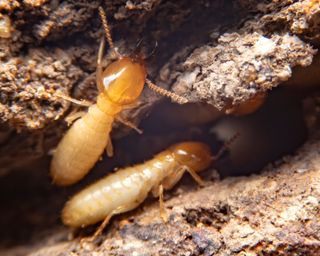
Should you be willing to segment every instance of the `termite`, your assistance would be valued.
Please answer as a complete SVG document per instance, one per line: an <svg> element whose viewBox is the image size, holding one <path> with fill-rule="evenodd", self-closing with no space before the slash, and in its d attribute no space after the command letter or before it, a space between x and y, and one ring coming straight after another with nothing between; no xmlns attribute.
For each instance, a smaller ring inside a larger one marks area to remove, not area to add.
<svg viewBox="0 0 320 256"><path fill-rule="evenodd" d="M163 200L163 190L170 190L181 178L186 170L200 186L205 185L198 173L208 168L214 160L219 158L230 144L237 138L238 133L227 142L224 145L214 157L211 150L206 143L194 141L188 141L175 144L154 156L154 158L141 164L119 170L115 173L109 175L90 185L72 197L66 204L62 212L62 220L65 225L72 227L85 227L98 222L104 220L90 240L96 238L102 231L108 223L112 216L132 210L142 203L150 192L156 197L159 196L160 208L160 215L164 221L167 221Z"/></svg>
<svg viewBox="0 0 320 256"><path fill-rule="evenodd" d="M72 227L85 227L103 220L103 222L93 237L99 235L109 221L112 216L132 210L142 203L146 198L150 190L154 196L159 196L161 218L166 219L163 203L163 189L168 190L172 188L181 178L185 171L189 172L198 183L202 185L203 182L197 173L206 169L210 166L213 158L210 148L207 144L201 142L189 141L176 144L156 155L153 159L149 160L144 163L118 170L116 173L110 174L79 192L70 199L66 204L62 212L62 220L65 225Z"/></svg>
<svg viewBox="0 0 320 256"><path fill-rule="evenodd" d="M96 163L106 147L109 156L112 156L112 145L110 139L110 134L114 120L121 111L129 107L136 101L142 92L145 83L154 91L165 96L169 97L174 101L180 103L187 103L186 99L182 97L155 85L147 77L146 67L142 58L135 56L123 56L118 53L114 46L104 10L99 6L99 11L108 44L118 58L110 64L103 71L102 60L105 43L105 38L101 40L97 61L96 78L96 82L99 93L97 97L97 103L90 106L87 113L73 124L62 139L54 152L50 172L54 183L58 185L70 185L82 179ZM77 104L78 100L69 99Z"/></svg>

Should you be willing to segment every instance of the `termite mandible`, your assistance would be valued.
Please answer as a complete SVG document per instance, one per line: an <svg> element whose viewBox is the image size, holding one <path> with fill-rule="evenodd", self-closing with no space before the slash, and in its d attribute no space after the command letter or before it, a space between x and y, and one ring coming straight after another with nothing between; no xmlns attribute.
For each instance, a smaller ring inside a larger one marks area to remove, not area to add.
<svg viewBox="0 0 320 256"><path fill-rule="evenodd" d="M104 71L102 67L102 60L105 44L105 38L101 40L97 61L96 78L96 82L99 93L96 104L90 106L87 113L82 117L73 123L58 145L53 155L50 172L54 183L63 186L70 185L82 179L96 163L106 147L108 155L112 155L112 145L110 139L110 134L114 120L119 113L136 101L142 92L145 83L153 90L162 95L169 97L174 101L182 104L188 101L184 98L157 86L148 79L145 65L143 59L136 56L123 56L118 53L114 46L104 10L99 6L99 11L108 44L118 58L108 66ZM70 101L78 102L75 99Z"/></svg>

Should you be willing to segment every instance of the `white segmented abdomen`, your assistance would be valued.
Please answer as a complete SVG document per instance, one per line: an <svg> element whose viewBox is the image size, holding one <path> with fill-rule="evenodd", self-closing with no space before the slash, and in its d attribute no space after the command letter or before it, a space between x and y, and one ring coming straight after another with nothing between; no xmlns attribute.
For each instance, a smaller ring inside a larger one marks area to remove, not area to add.
<svg viewBox="0 0 320 256"><path fill-rule="evenodd" d="M75 122L67 132L58 145L52 159L50 172L54 182L59 185L69 185L78 181L85 176L98 160L106 147L109 139L109 134L111 130L114 117L102 112L97 105L93 105L83 117Z"/></svg>
<svg viewBox="0 0 320 256"><path fill-rule="evenodd" d="M172 157L168 157L169 153L164 157L162 155L146 162L142 164L120 170L115 173L109 175L86 188L69 200L63 210L62 219L65 225L76 227L83 227L101 221L109 215L115 210L121 207L121 211L117 212L118 213L125 212L135 208L145 199L152 188L158 185L167 174L176 164Z"/></svg>

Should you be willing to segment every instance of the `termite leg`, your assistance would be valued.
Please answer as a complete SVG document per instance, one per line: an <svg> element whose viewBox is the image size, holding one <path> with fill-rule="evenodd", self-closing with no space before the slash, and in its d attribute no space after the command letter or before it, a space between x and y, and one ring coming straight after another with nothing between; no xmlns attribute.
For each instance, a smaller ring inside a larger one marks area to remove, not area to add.
<svg viewBox="0 0 320 256"><path fill-rule="evenodd" d="M183 175L185 171L185 169L180 167L171 174L165 178L162 182L163 187L167 190L171 190L175 185L181 178ZM158 196L158 191L153 190L152 192L155 197Z"/></svg>
<svg viewBox="0 0 320 256"><path fill-rule="evenodd" d="M83 248L85 244L87 242L92 242L100 235L107 225L112 217L112 216L125 212L129 211L135 208L141 204L146 198L148 194L149 190L148 187L142 187L138 194L137 196L136 194L136 198L137 199L132 202L125 205L121 205L109 213L105 218L93 235L94 236L89 237L85 237L80 240L80 244Z"/></svg>
<svg viewBox="0 0 320 256"><path fill-rule="evenodd" d="M81 245L83 245L87 242L93 242L102 232L104 230L106 226L109 222L113 215L115 215L119 213L127 211L125 206L120 206L114 210L108 215L107 216L100 225L93 235L89 237L82 238L80 242Z"/></svg>
<svg viewBox="0 0 320 256"><path fill-rule="evenodd" d="M109 134L109 138L106 148L106 152L108 157L112 157L114 155L114 151L113 146L110 135Z"/></svg>
<svg viewBox="0 0 320 256"><path fill-rule="evenodd" d="M135 208L143 202L147 196L148 193L149 192L144 189L142 189L139 194L136 201L134 203L126 205L123 205L118 207L109 214L106 217L94 234L93 236L81 239L80 244L82 245L86 242L91 242L95 240L102 232L105 228L106 226L109 222L112 216L125 212L126 212Z"/></svg>
<svg viewBox="0 0 320 256"><path fill-rule="evenodd" d="M165 208L163 196L163 186L164 185L160 184L158 189L159 199L159 203L160 215L164 223L168 222L168 218Z"/></svg>
<svg viewBox="0 0 320 256"><path fill-rule="evenodd" d="M65 118L65 122L66 121L68 126L69 126L76 120L84 116L87 113L84 111L75 111L77 110L73 111Z"/></svg>
<svg viewBox="0 0 320 256"><path fill-rule="evenodd" d="M102 65L102 60L104 53L105 42L105 38L103 37L101 40L101 41L98 53L97 62L96 77L96 81L97 87L100 93L104 91L104 88L102 78L102 74L103 70Z"/></svg>
<svg viewBox="0 0 320 256"><path fill-rule="evenodd" d="M152 82L148 79L146 79L146 83L150 89L163 96L165 96L169 98L173 101L180 104L184 104L188 102L189 101L185 98L172 92L162 88L158 86Z"/></svg>
<svg viewBox="0 0 320 256"><path fill-rule="evenodd" d="M117 115L115 119L123 124L136 131L138 134L142 134L144 132L136 126L136 125L129 121L122 118L123 117L118 116Z"/></svg>
<svg viewBox="0 0 320 256"><path fill-rule="evenodd" d="M109 214L100 225L98 229L95 232L89 239L91 240L89 241L94 241L102 232L105 228L106 226L109 222L112 216L116 214L122 210L123 208L124 207L120 207L116 209Z"/></svg>
<svg viewBox="0 0 320 256"><path fill-rule="evenodd" d="M185 172L186 170L196 182L199 186L203 186L201 187L205 186L205 183L203 179L193 170L187 166L183 166L180 168L184 168Z"/></svg>
<svg viewBox="0 0 320 256"><path fill-rule="evenodd" d="M58 93L54 93L56 94L52 95L63 99L67 101L71 102L80 106L89 107L94 104L90 102L85 100L80 100L74 99L66 95Z"/></svg>
<svg viewBox="0 0 320 256"><path fill-rule="evenodd" d="M188 167L183 165L176 169L172 174L165 178L162 182L163 185L166 190L170 190L181 178L183 174L187 171L200 187L205 185L205 183L201 177L193 170Z"/></svg>
<svg viewBox="0 0 320 256"><path fill-rule="evenodd" d="M134 102L130 104L128 104L123 106L123 110L131 109L138 108L141 106L141 105L142 104L137 101Z"/></svg>
<svg viewBox="0 0 320 256"><path fill-rule="evenodd" d="M223 145L219 150L216 155L212 157L212 160L215 161L219 159L222 155L230 146L240 135L240 133L239 132L235 133L228 141L225 141Z"/></svg>

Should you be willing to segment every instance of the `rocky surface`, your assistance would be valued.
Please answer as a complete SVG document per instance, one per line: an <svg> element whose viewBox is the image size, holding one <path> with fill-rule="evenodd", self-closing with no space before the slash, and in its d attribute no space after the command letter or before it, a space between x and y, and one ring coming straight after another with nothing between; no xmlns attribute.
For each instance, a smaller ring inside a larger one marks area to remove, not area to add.
<svg viewBox="0 0 320 256"><path fill-rule="evenodd" d="M318 255L320 248L319 217L320 185L320 163L319 136L316 136L301 149L296 156L284 159L282 164L277 167L269 167L260 175L253 175L249 177L230 178L220 181L216 180L204 188L180 192L173 198L166 202L166 207L169 217L169 221L166 225L161 221L157 202L143 208L113 222L97 243L81 247L77 239L69 242L65 242L41 249L30 255L85 255L89 253L97 255L256 255L260 254L267 255Z"/></svg>

